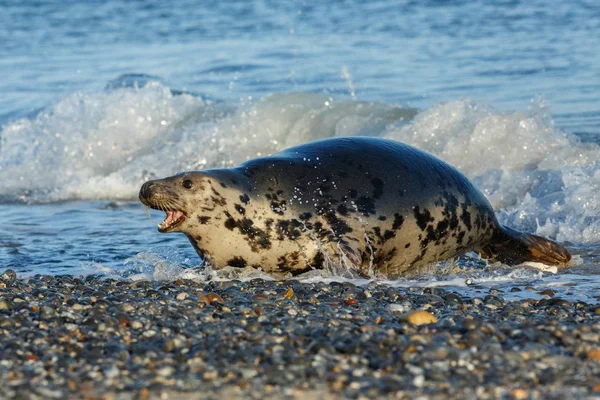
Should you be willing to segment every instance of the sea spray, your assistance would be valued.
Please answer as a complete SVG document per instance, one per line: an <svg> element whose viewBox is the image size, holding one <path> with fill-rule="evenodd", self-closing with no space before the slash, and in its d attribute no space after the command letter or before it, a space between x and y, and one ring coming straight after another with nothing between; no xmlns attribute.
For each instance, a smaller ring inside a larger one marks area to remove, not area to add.
<svg viewBox="0 0 600 400"><path fill-rule="evenodd" d="M39 203L83 199L136 200L139 187L146 180L194 169L231 167L249 159L274 153L296 144L336 136L378 136L405 142L436 155L463 171L488 197L502 222L515 228L555 238L562 241L593 242L600 240L600 204L595 195L600 188L600 148L594 143L582 143L575 135L556 129L549 109L541 100L534 101L529 109L503 113L484 103L463 98L419 111L405 106L338 99L313 93L273 94L264 98L232 104L214 103L187 93L178 94L159 82L150 81L144 87L126 87L99 93L73 93L31 119L23 118L3 126L0 159L0 199L5 202Z"/></svg>

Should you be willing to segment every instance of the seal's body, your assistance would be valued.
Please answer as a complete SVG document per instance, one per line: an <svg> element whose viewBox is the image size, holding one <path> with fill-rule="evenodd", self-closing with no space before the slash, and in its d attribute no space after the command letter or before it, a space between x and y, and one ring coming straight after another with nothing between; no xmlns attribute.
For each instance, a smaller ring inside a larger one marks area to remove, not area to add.
<svg viewBox="0 0 600 400"><path fill-rule="evenodd" d="M165 210L167 217L159 227L160 232L184 232L201 257L208 259L217 268L229 265L235 267L254 266L267 272L296 274L323 267L328 260L366 273L369 269L389 275L412 272L422 265L477 250L484 257L509 263L535 261L564 266L572 257L562 246L541 237L518 232L499 224L487 199L457 170L433 156L402 143L376 138L354 137L328 139L294 147L272 156L253 159L235 168L187 172L164 179L146 182L141 188L140 199L148 207Z"/></svg>

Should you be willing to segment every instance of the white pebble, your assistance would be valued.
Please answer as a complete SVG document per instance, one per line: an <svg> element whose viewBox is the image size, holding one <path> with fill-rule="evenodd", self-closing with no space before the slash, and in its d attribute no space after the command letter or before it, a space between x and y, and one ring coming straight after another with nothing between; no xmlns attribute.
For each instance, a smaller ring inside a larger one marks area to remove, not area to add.
<svg viewBox="0 0 600 400"><path fill-rule="evenodd" d="M180 293L176 296L176 299L180 301L186 299L188 296L188 294L184 292Z"/></svg>
<svg viewBox="0 0 600 400"><path fill-rule="evenodd" d="M130 324L131 328L135 329L139 329L143 327L143 324L141 322L137 321L132 321Z"/></svg>
<svg viewBox="0 0 600 400"><path fill-rule="evenodd" d="M146 337L152 337L156 335L156 331L154 330L148 330L144 332L143 331L143 336Z"/></svg>
<svg viewBox="0 0 600 400"><path fill-rule="evenodd" d="M157 372L158 375L165 377L171 376L175 371L175 370L173 367L167 366L166 367L160 368Z"/></svg>

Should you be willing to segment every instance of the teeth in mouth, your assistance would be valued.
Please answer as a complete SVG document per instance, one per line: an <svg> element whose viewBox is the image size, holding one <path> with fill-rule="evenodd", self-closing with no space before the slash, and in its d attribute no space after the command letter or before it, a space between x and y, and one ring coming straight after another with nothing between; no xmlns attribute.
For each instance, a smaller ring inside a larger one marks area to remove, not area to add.
<svg viewBox="0 0 600 400"><path fill-rule="evenodd" d="M182 221L185 217L184 213L181 211L176 211L178 210L173 211L169 210L171 211L165 211L166 215L166 217L164 221L160 224L158 226L159 229L164 230L174 226L175 225Z"/></svg>

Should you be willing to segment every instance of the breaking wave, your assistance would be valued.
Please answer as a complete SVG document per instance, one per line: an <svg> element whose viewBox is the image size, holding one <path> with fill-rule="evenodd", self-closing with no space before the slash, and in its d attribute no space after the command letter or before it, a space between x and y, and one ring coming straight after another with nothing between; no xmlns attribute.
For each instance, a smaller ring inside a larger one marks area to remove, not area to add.
<svg viewBox="0 0 600 400"><path fill-rule="evenodd" d="M329 137L363 135L384 137L408 143L442 158L462 171L487 195L502 221L516 228L571 242L594 242L600 240L600 201L596 195L600 190L600 147L593 143L584 143L575 135L556 128L549 108L540 100L533 100L529 109L507 113L498 111L489 105L470 99L459 99L419 111L404 105L388 104L339 99L313 93L274 94L261 99L245 98L234 104L205 99L199 95L173 90L156 78L144 76L128 77L110 83L102 93L75 92L31 118L21 118L2 126L0 133L0 202L44 203L78 199L134 200L141 183L150 178L166 176L180 171L234 165L254 157L270 154L300 143Z"/></svg>

